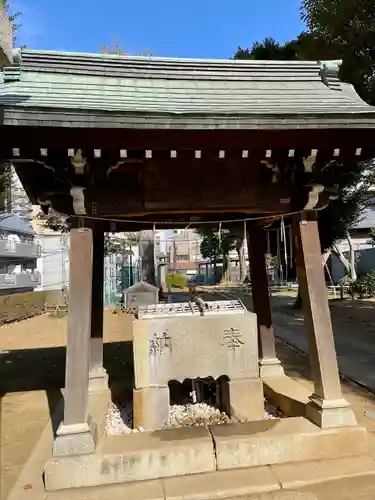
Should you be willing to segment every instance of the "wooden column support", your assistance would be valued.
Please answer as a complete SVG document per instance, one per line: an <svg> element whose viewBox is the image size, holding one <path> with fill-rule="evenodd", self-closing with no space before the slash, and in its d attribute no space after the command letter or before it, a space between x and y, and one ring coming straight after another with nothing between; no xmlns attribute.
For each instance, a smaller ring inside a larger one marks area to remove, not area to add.
<svg viewBox="0 0 375 500"><path fill-rule="evenodd" d="M87 228L71 229L70 237L69 300L67 342L66 368L64 420L58 429L53 451L55 456L68 455L80 455L94 452L96 445L96 428L88 414L89 360L90 352L91 311L92 291L93 249L92 230Z"/></svg>
<svg viewBox="0 0 375 500"><path fill-rule="evenodd" d="M307 212L293 216L293 228L296 251L296 260L304 312L305 325L308 337L309 355L314 386L314 393L310 398L311 402L308 406L308 417L318 425L324 428L357 424L353 412L342 395L336 354L323 267L316 212Z"/></svg>
<svg viewBox="0 0 375 500"><path fill-rule="evenodd" d="M272 318L266 264L266 233L264 228L248 223L247 226L248 244L252 290L253 307L254 311L257 315L258 327L260 374L261 378L284 375L284 371L276 355L275 340L272 323Z"/></svg>
<svg viewBox="0 0 375 500"><path fill-rule="evenodd" d="M103 302L104 272L104 233L102 229L94 225L92 230L93 238L93 264L92 287L92 310L91 325L90 350L89 392L108 389L108 377L103 365L103 320L104 306Z"/></svg>

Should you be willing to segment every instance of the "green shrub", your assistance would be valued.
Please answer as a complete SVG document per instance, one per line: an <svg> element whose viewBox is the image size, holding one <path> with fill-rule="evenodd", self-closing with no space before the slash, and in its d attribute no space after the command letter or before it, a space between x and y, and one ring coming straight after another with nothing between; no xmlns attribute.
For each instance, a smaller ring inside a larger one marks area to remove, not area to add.
<svg viewBox="0 0 375 500"><path fill-rule="evenodd" d="M364 292L365 295L371 297L371 298L375 297L375 270L373 270L368 273L362 277L359 281L359 285L364 289L362 293Z"/></svg>
<svg viewBox="0 0 375 500"><path fill-rule="evenodd" d="M183 274L175 273L168 273L166 277L166 283L168 287L175 288L182 288L186 287L186 278Z"/></svg>

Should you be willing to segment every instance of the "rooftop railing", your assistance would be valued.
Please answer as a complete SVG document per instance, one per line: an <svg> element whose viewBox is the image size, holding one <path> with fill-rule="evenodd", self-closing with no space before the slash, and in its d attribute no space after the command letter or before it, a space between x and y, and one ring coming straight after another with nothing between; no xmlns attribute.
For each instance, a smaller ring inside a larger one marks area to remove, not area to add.
<svg viewBox="0 0 375 500"><path fill-rule="evenodd" d="M0 237L0 260L2 257L8 258L12 257L19 258L24 258L35 259L41 257L41 246L33 242L19 242L6 239Z"/></svg>

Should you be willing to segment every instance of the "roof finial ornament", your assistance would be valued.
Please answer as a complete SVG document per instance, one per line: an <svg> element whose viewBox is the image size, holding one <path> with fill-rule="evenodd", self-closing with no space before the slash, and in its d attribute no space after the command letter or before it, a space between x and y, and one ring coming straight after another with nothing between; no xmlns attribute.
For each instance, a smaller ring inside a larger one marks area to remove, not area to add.
<svg viewBox="0 0 375 500"><path fill-rule="evenodd" d="M16 64L20 65L22 61L22 49L20 48L13 48L11 53L12 55L12 64Z"/></svg>
<svg viewBox="0 0 375 500"><path fill-rule="evenodd" d="M338 79L338 76L340 68L342 64L342 60L331 60L329 61L319 61L320 65L321 65L320 74L324 83L327 85L329 79Z"/></svg>

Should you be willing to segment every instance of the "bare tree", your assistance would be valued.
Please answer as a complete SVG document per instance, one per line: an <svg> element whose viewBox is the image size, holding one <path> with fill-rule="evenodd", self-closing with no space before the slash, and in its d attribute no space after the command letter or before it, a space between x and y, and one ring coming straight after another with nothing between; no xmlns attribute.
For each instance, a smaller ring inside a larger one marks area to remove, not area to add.
<svg viewBox="0 0 375 500"><path fill-rule="evenodd" d="M100 45L99 48L99 53L103 54L122 55L126 56L128 54L125 50L122 45L121 45L117 42L115 42L110 45Z"/></svg>

